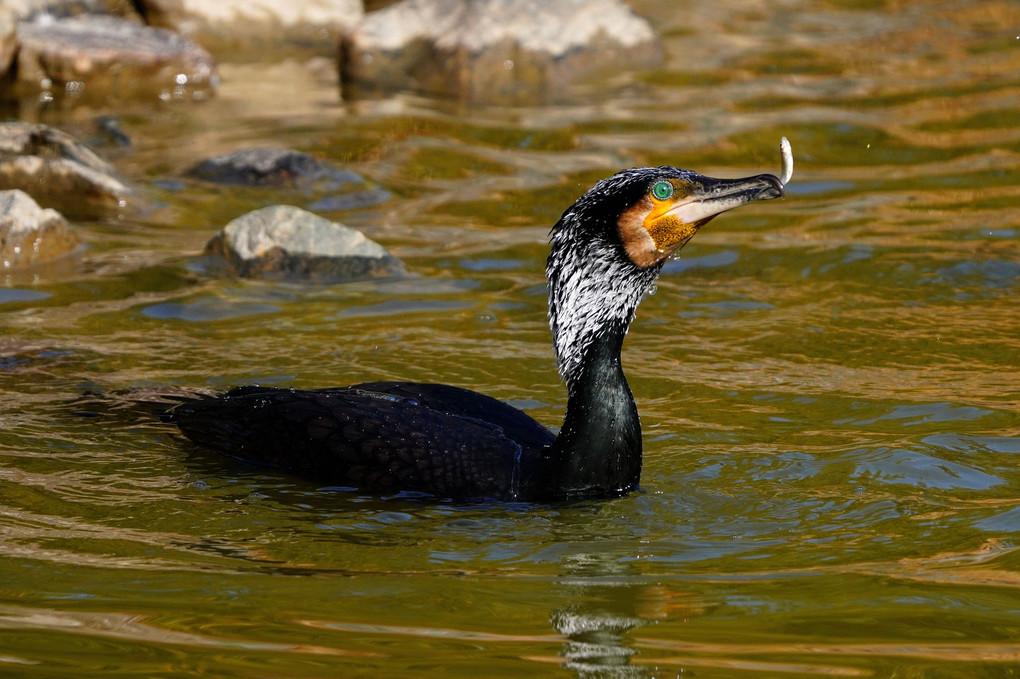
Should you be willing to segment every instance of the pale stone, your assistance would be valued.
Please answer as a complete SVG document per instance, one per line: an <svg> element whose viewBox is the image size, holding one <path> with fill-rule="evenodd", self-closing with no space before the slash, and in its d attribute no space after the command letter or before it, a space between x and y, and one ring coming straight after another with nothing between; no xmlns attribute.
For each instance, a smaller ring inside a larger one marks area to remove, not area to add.
<svg viewBox="0 0 1020 679"><path fill-rule="evenodd" d="M241 276L280 279L314 280L321 282L335 282L401 275L405 272L402 263L377 243L367 238L361 232L293 206L275 205L248 213L228 223L221 233L214 236L206 246L206 253L223 257L234 273Z"/></svg>
<svg viewBox="0 0 1020 679"><path fill-rule="evenodd" d="M614 74L623 70L654 66L664 58L661 42L650 24L619 0L406 0L369 14L345 35L340 57L342 79L346 92L353 96L406 89L484 103L533 104L568 98L568 87L594 74Z"/></svg>
<svg viewBox="0 0 1020 679"><path fill-rule="evenodd" d="M416 39L429 39L439 48L454 50L463 48L475 53L507 39L524 49L557 57L590 44L600 32L608 39L627 47L656 40L656 34L648 22L634 14L630 8L618 0L559 0L552 2L537 0L406 0L369 14L350 36L356 44L362 42L382 50L396 50Z"/></svg>
<svg viewBox="0 0 1020 679"><path fill-rule="evenodd" d="M340 32L358 22L364 14L362 0L137 0L148 23L169 28L188 34L200 35L206 42L213 41L237 42L253 38L260 42L266 39L279 40L282 32L287 36L315 40L321 29L326 28L326 43L333 41Z"/></svg>
<svg viewBox="0 0 1020 679"><path fill-rule="evenodd" d="M10 8L0 4L0 79L4 76L10 67L18 47L16 31L16 16L14 11Z"/></svg>
<svg viewBox="0 0 1020 679"><path fill-rule="evenodd" d="M113 167L89 149L64 132L44 125L19 122L0 123L0 187L19 188L31 194L36 201L72 216L90 218L124 210L136 196L135 191L121 179Z"/></svg>
<svg viewBox="0 0 1020 679"><path fill-rule="evenodd" d="M118 99L150 96L164 99L203 98L213 92L218 82L214 61L208 52L192 41L169 31L150 27L108 16L85 16L63 19L43 16L34 21L22 23L18 30L20 45L17 74L21 89L49 91L53 95L81 99Z"/></svg>
<svg viewBox="0 0 1020 679"><path fill-rule="evenodd" d="M356 256L380 258L389 254L382 246L366 237L360 231L326 219L293 206L277 205L256 210L230 222L224 229L226 243L243 259L255 259L266 255L271 248L279 247L291 254L304 254L335 257Z"/></svg>
<svg viewBox="0 0 1020 679"><path fill-rule="evenodd" d="M182 0L179 2L182 11L192 16L201 17L210 22L232 22L237 20L256 21L281 24L287 26L305 23L312 24L348 26L359 20L363 14L362 3L356 0Z"/></svg>
<svg viewBox="0 0 1020 679"><path fill-rule="evenodd" d="M0 267L4 270L40 263L67 254L79 245L78 239L63 216L51 208L42 208L25 192L16 189L0 191Z"/></svg>

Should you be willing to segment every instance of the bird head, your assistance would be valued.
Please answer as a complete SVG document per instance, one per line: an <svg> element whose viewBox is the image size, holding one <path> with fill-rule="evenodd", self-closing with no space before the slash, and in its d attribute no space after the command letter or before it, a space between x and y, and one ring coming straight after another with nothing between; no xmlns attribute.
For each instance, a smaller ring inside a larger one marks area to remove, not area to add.
<svg viewBox="0 0 1020 679"><path fill-rule="evenodd" d="M546 269L550 288L549 315L561 373L570 384L572 373L593 337L615 329L625 333L637 306L658 275L665 261L676 254L701 228L717 215L745 204L785 196L784 186L778 178L768 173L737 179L717 179L669 166L625 170L598 182L565 211L551 232L551 247Z"/></svg>
<svg viewBox="0 0 1020 679"><path fill-rule="evenodd" d="M707 223L721 213L751 202L785 196L784 188L777 177L767 174L738 179L716 179L669 167L658 168L642 183L644 190L616 218L617 231L626 256L638 267L653 266L674 255Z"/></svg>
<svg viewBox="0 0 1020 679"><path fill-rule="evenodd" d="M572 241L578 246L583 241L617 245L634 265L641 268L654 266L675 255L701 228L717 215L745 204L785 196L784 187L778 178L768 173L737 179L717 179L669 166L625 170L599 182L581 197L565 213L553 230L553 245L559 240Z"/></svg>

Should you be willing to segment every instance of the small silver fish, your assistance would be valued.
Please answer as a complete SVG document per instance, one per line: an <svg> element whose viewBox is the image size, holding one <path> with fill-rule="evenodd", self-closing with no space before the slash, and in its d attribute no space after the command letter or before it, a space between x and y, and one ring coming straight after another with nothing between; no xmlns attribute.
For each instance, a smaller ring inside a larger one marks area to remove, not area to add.
<svg viewBox="0 0 1020 679"><path fill-rule="evenodd" d="M791 144L785 136L780 140L780 148L782 167L780 181L784 186L788 184L793 174L793 157Z"/></svg>

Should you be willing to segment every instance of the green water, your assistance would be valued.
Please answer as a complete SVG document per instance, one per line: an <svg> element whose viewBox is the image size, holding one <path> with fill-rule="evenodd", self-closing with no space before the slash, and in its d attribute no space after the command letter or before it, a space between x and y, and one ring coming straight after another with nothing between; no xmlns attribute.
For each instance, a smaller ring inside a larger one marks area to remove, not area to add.
<svg viewBox="0 0 1020 679"><path fill-rule="evenodd" d="M635 5L663 31L671 58L656 72L634 74L569 106L464 110L416 97L343 104L317 64L224 65L221 95L201 105L133 106L120 112L133 148L103 150L152 202L143 215L77 225L90 247L78 260L52 270L6 277L0 294L0 675L35 677L125 676L280 677L1006 677L1020 675L1020 411L1020 7L1006 2L793 2L774 7L721 2L697 5L644 1ZM550 425L560 424L564 402L546 329L543 272L547 228L597 178L636 164L670 162L720 177L777 171L780 135L792 141L797 167L786 200L754 205L716 219L671 263L631 329L623 359L645 428L643 490L614 501L551 506L451 504L366 496L252 469L195 450L143 413L81 401L83 391L142 387L220 388L254 382L314 387L377 379L440 380L508 399ZM383 243L419 276L411 281L312 287L206 278L194 256L225 221L268 202L310 203L312 196L172 183L197 160L241 146L292 146L359 171L392 198L365 210L328 213ZM80 131L98 110L27 108L20 116Z"/></svg>

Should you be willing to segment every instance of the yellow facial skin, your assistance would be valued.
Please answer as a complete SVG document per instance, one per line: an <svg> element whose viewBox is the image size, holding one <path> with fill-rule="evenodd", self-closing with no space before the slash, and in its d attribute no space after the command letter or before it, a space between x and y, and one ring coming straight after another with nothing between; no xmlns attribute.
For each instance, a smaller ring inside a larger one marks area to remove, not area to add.
<svg viewBox="0 0 1020 679"><path fill-rule="evenodd" d="M669 212L686 197L691 196L691 186L679 180L674 179L667 182L673 186L673 195L669 198L662 200L653 195L647 196L652 204L652 208L644 218L644 226L652 240L657 251L667 257L676 252L693 237L700 227L707 219L697 223L685 223L675 214Z"/></svg>
<svg viewBox="0 0 1020 679"><path fill-rule="evenodd" d="M663 180L673 187L672 195L664 199L654 196L654 184L647 195L622 214L618 221L621 238L628 256L635 264L643 268L653 265L673 255L681 249L711 217L687 224L676 212L676 208L692 197L693 185L678 179Z"/></svg>

